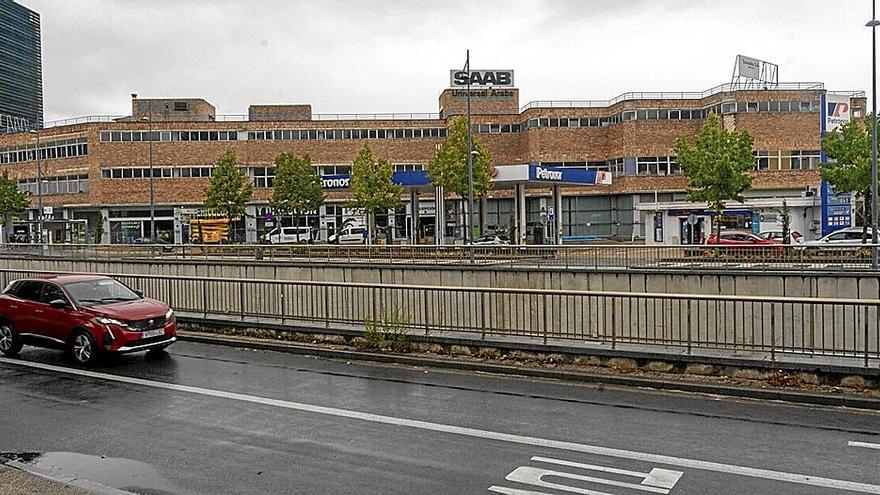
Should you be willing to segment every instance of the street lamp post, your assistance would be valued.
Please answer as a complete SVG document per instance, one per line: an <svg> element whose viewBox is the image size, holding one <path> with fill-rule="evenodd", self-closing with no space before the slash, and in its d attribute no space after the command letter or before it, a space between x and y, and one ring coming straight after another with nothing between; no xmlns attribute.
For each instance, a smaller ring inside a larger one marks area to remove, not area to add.
<svg viewBox="0 0 880 495"><path fill-rule="evenodd" d="M474 223L473 219L474 209L473 161L472 150L471 107L471 76L469 54L469 48L466 52L466 58L465 71L467 75L467 157L468 179L468 210L466 220L466 225L467 231L465 241L472 244L474 240L474 233L473 229Z"/></svg>
<svg viewBox="0 0 880 495"><path fill-rule="evenodd" d="M36 136L35 158L37 171L37 183L38 205L38 213L37 217L38 221L38 232L37 239L40 244L43 244L44 218L42 195L42 171L40 153L40 135L38 131L33 129L28 131Z"/></svg>
<svg viewBox="0 0 880 495"><path fill-rule="evenodd" d="M878 266L878 210L878 170L877 147L877 69L876 46L876 28L880 23L876 17L876 0L872 1L872 20L865 25L872 28L872 140L871 194L871 202L872 252L872 266L875 270Z"/></svg>
<svg viewBox="0 0 880 495"><path fill-rule="evenodd" d="M148 121L149 155L149 196L150 218L150 244L156 244L155 221L155 204L154 181L153 148L152 104L148 99L148 116L145 116L141 119ZM138 94L132 93L132 98L136 99Z"/></svg>

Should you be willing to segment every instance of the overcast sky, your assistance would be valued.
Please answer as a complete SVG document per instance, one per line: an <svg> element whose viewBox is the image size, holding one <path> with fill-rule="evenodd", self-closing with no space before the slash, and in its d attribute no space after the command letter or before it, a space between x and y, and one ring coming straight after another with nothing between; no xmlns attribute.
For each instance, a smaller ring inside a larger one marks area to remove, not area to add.
<svg viewBox="0 0 880 495"><path fill-rule="evenodd" d="M870 29L863 26L871 15L870 0L583 0L425 1L161 0L19 0L42 16L44 93L46 120L97 114L128 114L130 92L146 97L202 97L214 104L219 114L246 113L249 103L310 103L314 113L437 112L439 91L448 86L448 70L463 66L466 48L471 48L473 69L514 69L521 104L538 99L607 99L628 91L698 91L729 81L737 53L778 63L781 81L824 81L828 89L870 89Z"/></svg>

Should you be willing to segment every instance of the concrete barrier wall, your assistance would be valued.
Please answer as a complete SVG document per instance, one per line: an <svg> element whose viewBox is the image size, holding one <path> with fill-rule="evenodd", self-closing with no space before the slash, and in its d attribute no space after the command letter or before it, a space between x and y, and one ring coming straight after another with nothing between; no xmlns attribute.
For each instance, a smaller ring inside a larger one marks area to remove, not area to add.
<svg viewBox="0 0 880 495"><path fill-rule="evenodd" d="M703 272L699 273L648 271L568 271L544 269L503 269L447 267L282 264L183 262L147 262L142 260L90 261L49 259L1 259L0 266L12 269L189 276L198 277L238 278L420 285L518 288L701 294L752 295L875 299L880 298L880 278L875 274L860 274L757 272Z"/></svg>

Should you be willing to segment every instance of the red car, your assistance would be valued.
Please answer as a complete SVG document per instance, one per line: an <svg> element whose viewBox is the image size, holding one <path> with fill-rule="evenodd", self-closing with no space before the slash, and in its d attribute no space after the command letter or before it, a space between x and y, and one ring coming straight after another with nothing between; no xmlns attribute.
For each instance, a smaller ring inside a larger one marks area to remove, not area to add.
<svg viewBox="0 0 880 495"><path fill-rule="evenodd" d="M771 245L780 245L779 241L775 239L766 239L747 231L742 231L729 230L720 232L720 237L713 233L706 241L706 244L713 245L748 246Z"/></svg>
<svg viewBox="0 0 880 495"><path fill-rule="evenodd" d="M78 364L91 364L103 353L125 353L162 350L176 341L176 319L173 311L165 303L147 298L113 278L95 275L48 275L13 281L0 295L0 352L6 355L16 355L24 344L67 349Z"/></svg>

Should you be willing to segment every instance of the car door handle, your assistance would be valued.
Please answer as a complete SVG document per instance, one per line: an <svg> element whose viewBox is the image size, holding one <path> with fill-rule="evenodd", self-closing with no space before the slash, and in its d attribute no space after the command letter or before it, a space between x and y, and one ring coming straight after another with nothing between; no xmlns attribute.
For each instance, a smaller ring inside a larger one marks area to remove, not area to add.
<svg viewBox="0 0 880 495"><path fill-rule="evenodd" d="M40 309L36 309L35 308L34 313L38 314L42 314L43 312L44 311Z"/></svg>

